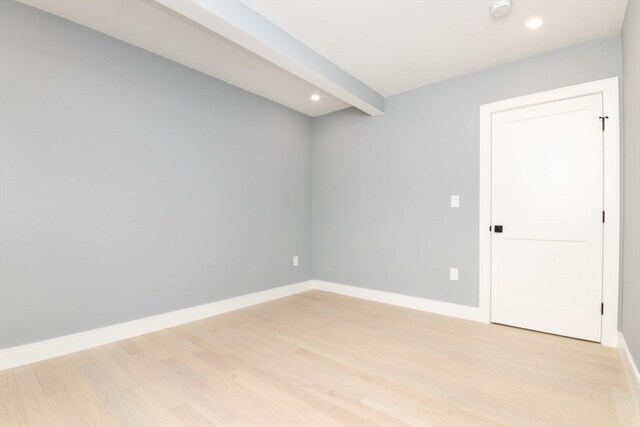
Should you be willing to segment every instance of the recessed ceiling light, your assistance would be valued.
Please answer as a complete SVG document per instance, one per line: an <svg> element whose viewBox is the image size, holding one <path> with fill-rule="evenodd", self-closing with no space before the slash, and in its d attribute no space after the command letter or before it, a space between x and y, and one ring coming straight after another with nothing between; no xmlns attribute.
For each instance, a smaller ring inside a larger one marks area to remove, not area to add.
<svg viewBox="0 0 640 427"><path fill-rule="evenodd" d="M320 99L320 95L316 94L312 94L314 95L311 95L310 99L315 102L319 101Z"/></svg>
<svg viewBox="0 0 640 427"><path fill-rule="evenodd" d="M540 18L535 17L537 18L531 18L531 19L527 21L526 25L529 30L535 30L539 28L543 25L544 21Z"/></svg>

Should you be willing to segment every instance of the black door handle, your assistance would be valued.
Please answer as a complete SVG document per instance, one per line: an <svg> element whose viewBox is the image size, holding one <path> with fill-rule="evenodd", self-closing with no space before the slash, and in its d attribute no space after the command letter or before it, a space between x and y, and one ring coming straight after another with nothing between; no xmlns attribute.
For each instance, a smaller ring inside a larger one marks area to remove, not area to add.
<svg viewBox="0 0 640 427"><path fill-rule="evenodd" d="M502 233L503 231L503 226L501 225L495 225L494 228L495 233Z"/></svg>

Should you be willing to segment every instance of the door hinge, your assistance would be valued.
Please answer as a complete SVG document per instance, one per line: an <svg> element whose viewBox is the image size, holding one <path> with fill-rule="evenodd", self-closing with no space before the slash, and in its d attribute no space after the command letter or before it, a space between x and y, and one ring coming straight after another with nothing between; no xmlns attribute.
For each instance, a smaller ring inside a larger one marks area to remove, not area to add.
<svg viewBox="0 0 640 427"><path fill-rule="evenodd" d="M602 223L605 223L605 211L602 211Z"/></svg>
<svg viewBox="0 0 640 427"><path fill-rule="evenodd" d="M604 304L602 301L601 306L601 315L605 314L604 313Z"/></svg>
<svg viewBox="0 0 640 427"><path fill-rule="evenodd" d="M602 125L602 131L605 131L605 122L607 118L608 120L609 116L599 116L600 121L601 119Z"/></svg>

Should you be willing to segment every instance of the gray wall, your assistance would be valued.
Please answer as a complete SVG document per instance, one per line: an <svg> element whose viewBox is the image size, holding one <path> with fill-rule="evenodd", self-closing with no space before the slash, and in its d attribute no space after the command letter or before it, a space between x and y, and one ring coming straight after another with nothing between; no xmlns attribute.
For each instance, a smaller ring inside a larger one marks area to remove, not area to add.
<svg viewBox="0 0 640 427"><path fill-rule="evenodd" d="M12 1L1 0L0 11L0 348L32 342L310 279L310 216L311 120L305 116L164 59L85 28ZM300 255L301 267L291 267L291 256Z"/></svg>
<svg viewBox="0 0 640 427"><path fill-rule="evenodd" d="M353 109L343 110L314 120L313 168L313 278L472 306L478 306L478 242L479 106L485 103L556 88L621 75L621 43L618 34L531 57L387 98L385 116L369 117ZM461 208L449 208L449 196L453 194L461 195ZM449 267L460 268L460 281L448 281Z"/></svg>
<svg viewBox="0 0 640 427"><path fill-rule="evenodd" d="M624 200L623 223L624 227L623 244L622 307L622 331L630 351L635 360L636 366L640 366L640 1L629 1L625 18L622 35L624 67Z"/></svg>

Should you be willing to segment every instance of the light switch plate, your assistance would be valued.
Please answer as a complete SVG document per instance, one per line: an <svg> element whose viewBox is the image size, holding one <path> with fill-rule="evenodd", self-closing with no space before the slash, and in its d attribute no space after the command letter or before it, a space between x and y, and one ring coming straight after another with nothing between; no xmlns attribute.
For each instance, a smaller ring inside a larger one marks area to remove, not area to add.
<svg viewBox="0 0 640 427"><path fill-rule="evenodd" d="M458 195L452 195L451 198L451 207L454 208L458 208L460 205L460 196Z"/></svg>

